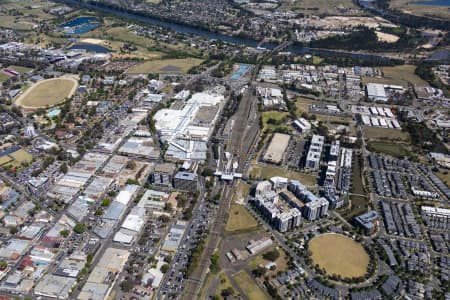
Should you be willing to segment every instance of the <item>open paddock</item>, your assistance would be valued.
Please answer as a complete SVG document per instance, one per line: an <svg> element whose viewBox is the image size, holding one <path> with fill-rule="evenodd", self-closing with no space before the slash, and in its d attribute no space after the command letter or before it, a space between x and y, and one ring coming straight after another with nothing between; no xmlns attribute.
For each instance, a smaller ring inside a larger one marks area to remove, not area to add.
<svg viewBox="0 0 450 300"><path fill-rule="evenodd" d="M301 182L307 186L314 186L317 182L317 178L314 176L306 173L298 172L274 166L270 166L261 164L252 164L250 170L250 178L257 178L265 180L266 179L270 179L271 177L278 176L285 177L290 179L297 180Z"/></svg>
<svg viewBox="0 0 450 300"><path fill-rule="evenodd" d="M250 300L266 300L270 299L269 297L256 283L244 269L233 276L234 281L237 283L244 293L246 297Z"/></svg>
<svg viewBox="0 0 450 300"><path fill-rule="evenodd" d="M410 141L410 137L408 133L397 129L383 128L369 127L365 127L363 130L365 138L369 140L388 140L401 141L408 142Z"/></svg>
<svg viewBox="0 0 450 300"><path fill-rule="evenodd" d="M255 218L251 215L243 205L237 204L232 204L229 211L229 215L228 220L226 226L226 231L228 232L245 231L249 231L258 228L258 223Z"/></svg>
<svg viewBox="0 0 450 300"><path fill-rule="evenodd" d="M367 149L370 151L390 155L395 157L400 158L411 155L411 153L405 144L396 143L387 141L369 141L367 144Z"/></svg>
<svg viewBox="0 0 450 300"><path fill-rule="evenodd" d="M155 60L151 60L134 66L127 71L128 74L136 74L159 73L173 73L177 74L186 73L191 68L195 66L200 65L203 61L202 59L192 58L187 58L183 59L173 59Z"/></svg>

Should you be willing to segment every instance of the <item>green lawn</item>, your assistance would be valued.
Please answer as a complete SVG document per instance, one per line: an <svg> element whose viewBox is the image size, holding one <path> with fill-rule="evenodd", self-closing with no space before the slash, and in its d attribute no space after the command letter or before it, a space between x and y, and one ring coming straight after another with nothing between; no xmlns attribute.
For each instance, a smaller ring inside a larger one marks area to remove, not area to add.
<svg viewBox="0 0 450 300"><path fill-rule="evenodd" d="M13 69L18 72L22 74L32 71L33 69L31 68L19 66L12 65L7 68L9 68Z"/></svg>
<svg viewBox="0 0 450 300"><path fill-rule="evenodd" d="M0 72L0 82L3 82L9 79L10 77L6 75L1 71Z"/></svg>

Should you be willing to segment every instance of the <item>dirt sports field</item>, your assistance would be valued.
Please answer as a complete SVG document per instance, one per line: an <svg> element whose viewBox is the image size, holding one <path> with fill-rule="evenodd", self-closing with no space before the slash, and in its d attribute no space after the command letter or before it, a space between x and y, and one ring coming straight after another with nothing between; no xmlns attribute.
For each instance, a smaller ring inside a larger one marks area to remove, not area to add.
<svg viewBox="0 0 450 300"><path fill-rule="evenodd" d="M35 84L25 91L17 100L15 104L24 108L37 108L55 105L65 99L71 97L75 93L78 83L76 79L67 77L68 78L54 78L40 81Z"/></svg>
<svg viewBox="0 0 450 300"><path fill-rule="evenodd" d="M350 278L363 276L367 271L368 264L370 259L364 248L359 244L351 239L342 235L336 234L323 234L312 239L309 244L309 248L312 253L313 264L317 264L322 268L324 268L327 274L334 274Z"/></svg>

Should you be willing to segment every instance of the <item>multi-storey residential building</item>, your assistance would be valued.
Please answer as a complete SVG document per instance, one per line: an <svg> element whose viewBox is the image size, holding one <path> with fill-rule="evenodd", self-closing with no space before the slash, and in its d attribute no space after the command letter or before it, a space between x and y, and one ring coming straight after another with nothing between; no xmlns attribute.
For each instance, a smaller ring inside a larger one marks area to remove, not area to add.
<svg viewBox="0 0 450 300"><path fill-rule="evenodd" d="M305 166L305 168L312 170L318 170L320 165L320 159L324 143L324 137L319 135L313 135L311 142L311 143L307 156Z"/></svg>

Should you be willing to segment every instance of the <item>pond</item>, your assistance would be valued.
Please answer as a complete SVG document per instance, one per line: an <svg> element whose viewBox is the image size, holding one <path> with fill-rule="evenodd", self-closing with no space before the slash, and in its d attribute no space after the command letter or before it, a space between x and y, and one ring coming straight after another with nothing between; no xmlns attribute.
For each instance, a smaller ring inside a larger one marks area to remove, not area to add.
<svg viewBox="0 0 450 300"><path fill-rule="evenodd" d="M85 17L79 17L62 24L61 25L61 26L66 34L81 34L86 33L96 28L101 25L96 17L87 16L83 16Z"/></svg>
<svg viewBox="0 0 450 300"><path fill-rule="evenodd" d="M436 6L445 6L450 7L450 0L432 0L430 1L421 1L413 2L413 4L425 5Z"/></svg>
<svg viewBox="0 0 450 300"><path fill-rule="evenodd" d="M81 44L75 44L68 49L69 50L84 50L88 52L103 53L107 53L112 52L112 50L103 46L94 44L89 44L83 43Z"/></svg>

